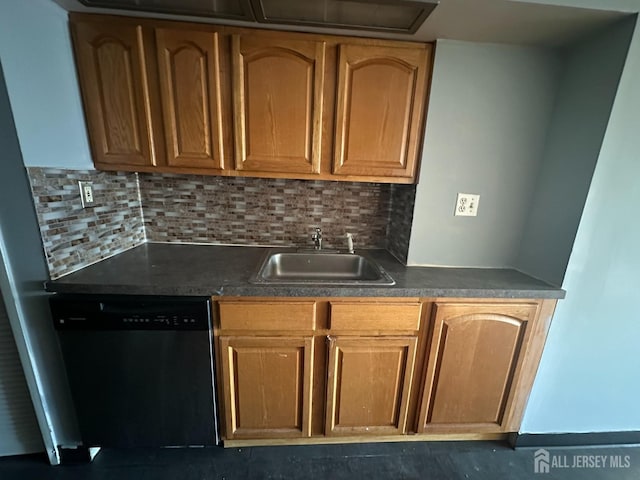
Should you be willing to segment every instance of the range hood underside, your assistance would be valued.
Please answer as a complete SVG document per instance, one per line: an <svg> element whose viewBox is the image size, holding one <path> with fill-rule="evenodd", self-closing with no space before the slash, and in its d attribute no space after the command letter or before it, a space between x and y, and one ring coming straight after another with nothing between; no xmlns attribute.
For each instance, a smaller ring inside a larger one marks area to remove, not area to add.
<svg viewBox="0 0 640 480"><path fill-rule="evenodd" d="M415 33L438 4L429 0L309 0L305 1L297 0L80 0L86 7L121 9L157 13L206 17L271 24L294 25L328 28L336 28L410 34Z"/></svg>

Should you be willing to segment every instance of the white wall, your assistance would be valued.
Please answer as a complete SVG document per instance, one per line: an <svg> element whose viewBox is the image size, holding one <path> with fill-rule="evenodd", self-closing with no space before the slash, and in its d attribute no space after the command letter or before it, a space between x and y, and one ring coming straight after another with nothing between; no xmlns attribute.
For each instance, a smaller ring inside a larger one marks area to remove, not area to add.
<svg viewBox="0 0 640 480"><path fill-rule="evenodd" d="M558 285L562 283L593 173L608 123L634 26L634 19L622 21L589 39L580 41L569 52L548 137L542 168L536 184L536 191L515 267L536 277Z"/></svg>
<svg viewBox="0 0 640 480"><path fill-rule="evenodd" d="M617 11L634 13L639 11L640 5L640 0L509 0L518 2L544 4L549 5L597 9L613 11Z"/></svg>
<svg viewBox="0 0 640 480"><path fill-rule="evenodd" d="M540 167L548 125L552 114L561 64L559 56L553 51L536 48L450 41L438 41L437 45L419 182L417 190L408 261L409 265L435 265L492 267L511 266L516 256L533 193L534 180ZM481 194L478 217L453 217L457 192Z"/></svg>
<svg viewBox="0 0 640 480"><path fill-rule="evenodd" d="M635 30L573 248L563 286L567 291L567 298L560 302L552 324L540 367L525 415L522 431L528 433L616 431L640 430L640 410L637 402L640 397L638 341L640 337L640 324L638 316L638 273L640 269L640 225L636 208L640 201L640 88L640 31Z"/></svg>
<svg viewBox="0 0 640 480"><path fill-rule="evenodd" d="M569 261L563 285L567 292L567 298L559 303L551 328L521 430L525 433L625 431L640 430L640 412L638 408L640 359L637 352L640 327L638 320L637 281L640 268L640 228L635 207L640 201L640 161L640 89L640 29L636 25L624 68ZM640 11L640 0L525 0L533 2L590 8L617 9L636 13Z"/></svg>
<svg viewBox="0 0 640 480"><path fill-rule="evenodd" d="M48 295L43 288L44 283L49 277L28 178L23 163L3 72L0 67L0 149L2 161L0 180L0 286L7 312L46 450L52 463L57 463L59 459L56 447L60 445L71 446L79 444L80 438L61 356L48 304Z"/></svg>
<svg viewBox="0 0 640 480"><path fill-rule="evenodd" d="M34 0L18 1L2 0L0 4L0 58L4 72L23 158L25 166L44 166L83 169L93 169L88 143L69 35L66 12L50 0Z"/></svg>

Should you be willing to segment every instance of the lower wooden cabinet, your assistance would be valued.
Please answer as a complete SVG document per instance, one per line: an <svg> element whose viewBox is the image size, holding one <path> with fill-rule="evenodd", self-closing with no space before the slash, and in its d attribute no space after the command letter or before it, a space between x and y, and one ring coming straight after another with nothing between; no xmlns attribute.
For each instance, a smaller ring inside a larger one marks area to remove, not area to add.
<svg viewBox="0 0 640 480"><path fill-rule="evenodd" d="M226 440L255 443L319 441L324 437L348 437L353 441L367 437L414 434L421 438L499 438L518 429L537 368L556 300L416 299L235 298L218 301L215 333L218 364L218 388Z"/></svg>
<svg viewBox="0 0 640 480"><path fill-rule="evenodd" d="M221 337L219 343L221 350L222 383L224 394L224 409L226 433L227 438L263 438L308 437L311 433L311 394L313 373L313 337L296 338L280 337Z"/></svg>
<svg viewBox="0 0 640 480"><path fill-rule="evenodd" d="M531 330L530 326L536 317L539 304L513 304L435 303L433 319L433 333L427 364L426 376L418 428L418 432L511 432L509 421L514 398L513 392L518 383L523 360Z"/></svg>
<svg viewBox="0 0 640 480"><path fill-rule="evenodd" d="M408 402L417 342L417 336L408 337L328 337L329 351L325 435L384 435L405 433L408 408Z"/></svg>

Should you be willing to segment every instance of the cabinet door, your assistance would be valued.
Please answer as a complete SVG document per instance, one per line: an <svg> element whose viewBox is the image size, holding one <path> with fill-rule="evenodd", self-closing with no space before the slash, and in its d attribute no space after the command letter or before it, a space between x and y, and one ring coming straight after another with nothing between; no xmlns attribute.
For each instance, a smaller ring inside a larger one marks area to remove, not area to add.
<svg viewBox="0 0 640 480"><path fill-rule="evenodd" d="M525 346L529 336L529 325L535 318L538 306L534 304L435 304L433 331L420 416L418 432L506 432L505 420L512 405L513 397L512 387L517 384Z"/></svg>
<svg viewBox="0 0 640 480"><path fill-rule="evenodd" d="M412 337L329 337L329 357L325 435L358 435L365 434L376 435L405 434L409 393L411 385L417 338Z"/></svg>
<svg viewBox="0 0 640 480"><path fill-rule="evenodd" d="M311 433L311 399L313 363L313 337L294 338L256 337L220 337L226 430L226 438L269 438L308 437Z"/></svg>
<svg viewBox="0 0 640 480"><path fill-rule="evenodd" d="M143 35L140 26L109 23L80 23L72 24L77 67L82 93L90 143L96 165L152 166L156 163L152 135L150 104L144 55Z"/></svg>
<svg viewBox="0 0 640 480"><path fill-rule="evenodd" d="M232 36L232 54L234 82L235 152L237 170L291 173L320 173L322 115L325 42L282 39L249 34Z"/></svg>
<svg viewBox="0 0 640 480"><path fill-rule="evenodd" d="M222 128L223 124L220 88L218 45L218 33L183 30L156 29L157 50L168 166L218 169L222 169L224 165L223 158Z"/></svg>
<svg viewBox="0 0 640 480"><path fill-rule="evenodd" d="M347 45L339 45L339 62L338 97L336 111L336 125L333 173L340 175L382 176L415 178L417 159L421 145L423 112L426 95L426 80L431 50L429 46L405 48Z"/></svg>

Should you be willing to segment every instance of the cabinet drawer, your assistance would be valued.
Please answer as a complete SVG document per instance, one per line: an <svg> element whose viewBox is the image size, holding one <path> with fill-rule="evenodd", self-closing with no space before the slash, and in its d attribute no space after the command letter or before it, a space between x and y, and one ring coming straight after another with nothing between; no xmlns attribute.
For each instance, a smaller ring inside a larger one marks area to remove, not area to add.
<svg viewBox="0 0 640 480"><path fill-rule="evenodd" d="M290 302L242 302L221 302L219 305L221 329L236 330L249 330L253 331L268 330L306 331L316 329L316 303L312 301Z"/></svg>
<svg viewBox="0 0 640 480"><path fill-rule="evenodd" d="M418 303L393 303L371 304L352 302L331 302L330 328L337 330L407 330L419 330L422 304Z"/></svg>

